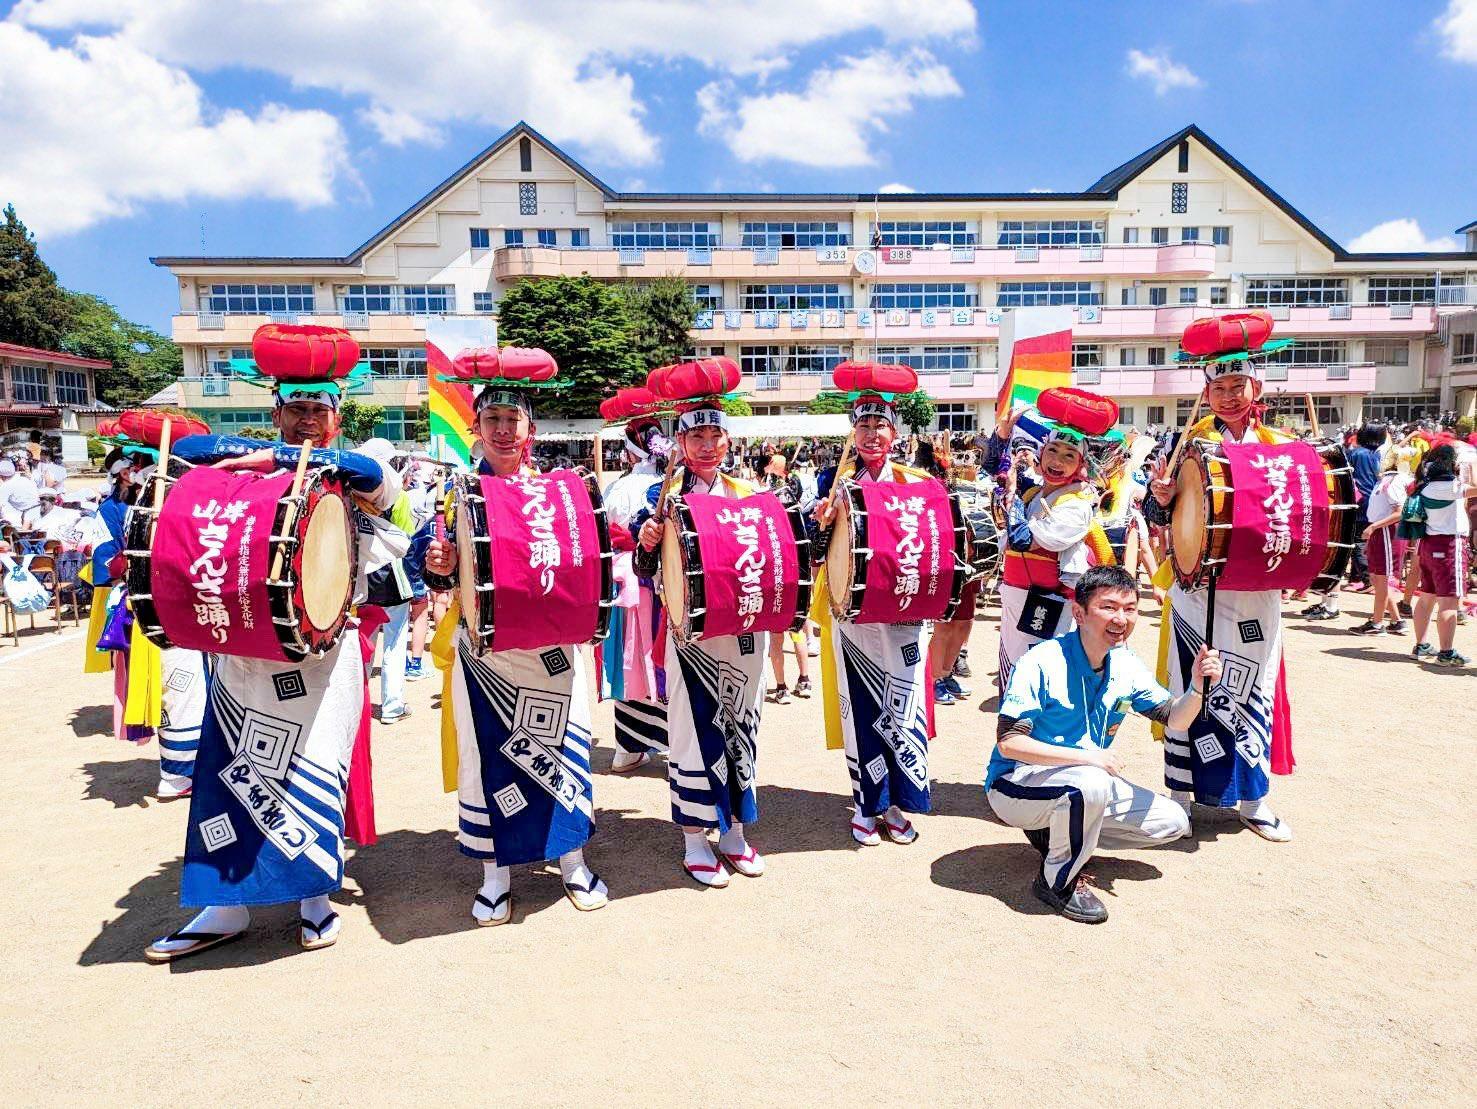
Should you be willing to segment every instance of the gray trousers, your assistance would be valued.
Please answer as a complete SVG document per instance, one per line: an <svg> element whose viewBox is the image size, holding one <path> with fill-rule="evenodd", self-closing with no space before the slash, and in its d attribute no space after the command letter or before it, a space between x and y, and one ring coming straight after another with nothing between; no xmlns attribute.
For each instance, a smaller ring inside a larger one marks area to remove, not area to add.
<svg viewBox="0 0 1477 1109"><path fill-rule="evenodd" d="M1049 849L1041 870L1046 883L1061 896L1069 895L1078 874L1099 847L1149 847L1169 843L1190 833L1190 822L1183 809L1173 801L1094 766L1050 766L1021 764L994 782L986 795L994 812L1004 823L1025 830L1050 829Z"/></svg>

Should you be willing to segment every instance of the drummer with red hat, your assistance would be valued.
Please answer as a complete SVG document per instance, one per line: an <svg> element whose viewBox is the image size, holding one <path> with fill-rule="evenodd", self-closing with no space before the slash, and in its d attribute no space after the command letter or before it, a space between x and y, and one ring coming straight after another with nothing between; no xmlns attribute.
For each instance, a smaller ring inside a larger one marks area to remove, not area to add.
<svg viewBox="0 0 1477 1109"><path fill-rule="evenodd" d="M365 697L365 670L357 637L345 636L324 653L292 663L216 654L196 759L181 887L181 903L200 911L180 929L155 941L144 953L151 962L169 962L238 938L249 926L251 905L299 902L299 944L306 950L334 945L342 924L329 899L343 882L346 790ZM273 390L272 421L282 439L273 445L238 436L194 434L173 443L171 454L185 463L268 473L296 468L304 442L313 443L308 465L335 469L355 495L355 514L388 512L401 492L397 474L367 456L326 447L339 435L339 405L347 387L369 373L349 333L328 327L268 324L253 335L252 360L235 363L236 372L250 384ZM365 577L384 559L368 521L362 521L356 598L363 598ZM292 846L271 833L286 825L310 831L309 841ZM255 774L272 789L242 785Z"/></svg>
<svg viewBox="0 0 1477 1109"><path fill-rule="evenodd" d="M610 769L617 774L632 773L668 749L664 668L654 660L654 639L663 617L652 579L636 575L633 563L635 546L630 529L631 522L648 506L650 490L661 483L667 458L675 446L664 434L661 420L662 404L645 386L625 388L601 404L601 414L609 423L623 424L623 451L627 468L604 492L604 501L615 550L614 564L617 598L609 632L598 647L601 697L614 700L614 736L617 749Z"/></svg>
<svg viewBox="0 0 1477 1109"><path fill-rule="evenodd" d="M727 887L730 868L747 877L760 877L766 864L748 841L744 829L758 818L755 776L758 732L765 694L764 664L767 657L767 634L714 637L682 645L670 636L665 646L668 705L669 775L673 819L684 831L684 871L705 887ZM646 385L659 397L677 406L677 446L682 466L667 490L668 495L697 493L738 500L758 492L752 485L721 472L731 444L723 398L740 382L740 368L729 358L715 357L653 370ZM647 507L632 521L638 548L635 559L636 574L654 579L659 573L663 522L657 518L664 482L650 489ZM716 854L708 835L711 828L719 832Z"/></svg>
<svg viewBox="0 0 1477 1109"><path fill-rule="evenodd" d="M1235 809L1242 823L1267 841L1286 842L1292 838L1291 828L1273 812L1267 801L1272 773L1291 773L1290 710L1283 674L1280 589L1221 592L1217 595L1213 639L1235 663L1238 691L1212 700L1222 707L1199 716L1188 728L1165 731L1165 780L1173 798L1189 812L1192 803ZM1206 381L1203 397L1211 413L1183 432L1189 439L1231 443L1284 443L1292 438L1263 424L1259 418L1265 365L1270 355L1291 345L1291 340L1273 339L1271 315L1256 311L1206 319L1191 324L1181 340L1181 360L1202 369ZM1189 687L1191 665L1205 633L1208 594L1204 588L1188 590L1175 580L1161 624L1160 678L1177 697ZM1144 514L1150 525L1169 525L1176 493L1176 478L1162 456L1154 468ZM1166 558L1155 584L1168 587L1173 566Z"/></svg>
<svg viewBox="0 0 1477 1109"><path fill-rule="evenodd" d="M442 699L443 742L454 731L454 745L442 758L456 765L459 850L482 863L483 880L470 909L479 927L501 926L513 919L512 866L557 860L566 896L581 911L597 911L609 902L609 888L585 861L583 849L593 832L593 781L589 764L591 715L581 647L573 642L543 649L474 650L459 602L431 649L447 676ZM465 352L452 363L454 376L478 387L474 401L475 431L482 449L478 472L486 478L504 479L524 496L540 487L521 483L538 475L530 461L536 426L532 402L541 391L565 388L554 358L542 349L488 347ZM425 578L431 589L456 589L462 572L456 544L438 536L427 549ZM516 758L516 747L530 745L522 720L536 716L550 722L554 734L539 736L533 766ZM562 781L574 787L572 797L553 797L548 778L538 777L536 764L552 758ZM497 530L497 519L488 518L489 531Z"/></svg>
<svg viewBox="0 0 1477 1109"><path fill-rule="evenodd" d="M851 837L862 846L880 845L884 836L893 844L912 844L919 836L908 815L930 812L930 798L927 658L923 622L859 623L833 615L825 582L815 588L811 616L821 626L823 703L828 748L844 748L852 791ZM832 373L836 387L848 394L855 458L852 470L836 474L837 489L842 481L912 483L932 480L929 474L890 459L898 431L896 397L918 389L918 374L907 365L842 362ZM831 525L837 510L834 495L816 506L817 521L823 530ZM850 711L840 711L844 700Z"/></svg>

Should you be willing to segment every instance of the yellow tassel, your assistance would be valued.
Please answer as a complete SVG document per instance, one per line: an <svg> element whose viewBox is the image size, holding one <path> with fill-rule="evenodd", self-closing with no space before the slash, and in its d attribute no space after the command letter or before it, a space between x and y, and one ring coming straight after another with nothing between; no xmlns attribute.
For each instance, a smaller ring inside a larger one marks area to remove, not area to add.
<svg viewBox="0 0 1477 1109"><path fill-rule="evenodd" d="M111 591L108 586L100 586L94 592L87 633L84 643L84 673L110 673L112 669L111 652L97 650L96 646L106 626L108 610L108 601Z"/></svg>
<svg viewBox="0 0 1477 1109"><path fill-rule="evenodd" d="M123 721L128 725L158 727L162 719L162 652L143 635L139 625L135 623L132 629L128 665L128 688Z"/></svg>
<svg viewBox="0 0 1477 1109"><path fill-rule="evenodd" d="M442 673L440 736L443 792L453 792L457 789L459 764L452 691L453 675L452 667L455 661L455 641L460 615L459 600L454 598L430 643L430 651L434 664Z"/></svg>
<svg viewBox="0 0 1477 1109"><path fill-rule="evenodd" d="M809 618L819 626L821 673L821 692L826 746L827 750L841 749L844 745L841 722L837 666L833 644L832 627L833 616L830 605L826 566L822 565L815 576Z"/></svg>

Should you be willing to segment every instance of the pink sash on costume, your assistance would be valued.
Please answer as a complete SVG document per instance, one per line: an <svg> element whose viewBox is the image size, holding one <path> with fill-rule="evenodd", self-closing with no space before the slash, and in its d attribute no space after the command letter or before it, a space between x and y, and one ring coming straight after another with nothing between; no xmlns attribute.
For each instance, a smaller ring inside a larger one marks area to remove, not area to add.
<svg viewBox="0 0 1477 1109"><path fill-rule="evenodd" d="M953 520L947 488L935 480L912 482L862 482L858 484L867 516L866 542L872 551L866 561L866 586L856 623L901 623L941 619L951 598L955 565Z"/></svg>
<svg viewBox="0 0 1477 1109"><path fill-rule="evenodd" d="M737 500L705 494L689 494L683 498L698 536L706 610L702 635L707 639L758 632L782 632L788 630L797 617L800 575L799 552L786 508L773 494L759 493Z"/></svg>
<svg viewBox="0 0 1477 1109"><path fill-rule="evenodd" d="M1305 442L1221 444L1228 461L1234 494L1231 539L1226 563L1216 586L1228 591L1257 591L1286 588L1304 589L1321 573L1327 560L1330 531L1330 505L1326 467L1314 446Z"/></svg>

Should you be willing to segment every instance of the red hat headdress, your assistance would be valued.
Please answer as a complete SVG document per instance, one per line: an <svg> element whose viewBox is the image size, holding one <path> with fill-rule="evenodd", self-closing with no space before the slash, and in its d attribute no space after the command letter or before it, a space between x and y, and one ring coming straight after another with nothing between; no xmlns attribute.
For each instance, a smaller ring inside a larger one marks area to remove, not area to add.
<svg viewBox="0 0 1477 1109"><path fill-rule="evenodd" d="M699 426L715 426L726 429L728 425L722 405L723 398L737 388L741 378L739 366L730 358L717 356L656 368L648 374L647 387L658 399L675 405L678 416L677 430L679 434Z"/></svg>
<svg viewBox="0 0 1477 1109"><path fill-rule="evenodd" d="M897 426L897 413L893 402L898 395L913 392L918 388L918 375L909 365L901 364L844 361L835 367L831 375L836 389L846 394L851 404L851 419L853 423L869 416L880 416Z"/></svg>

